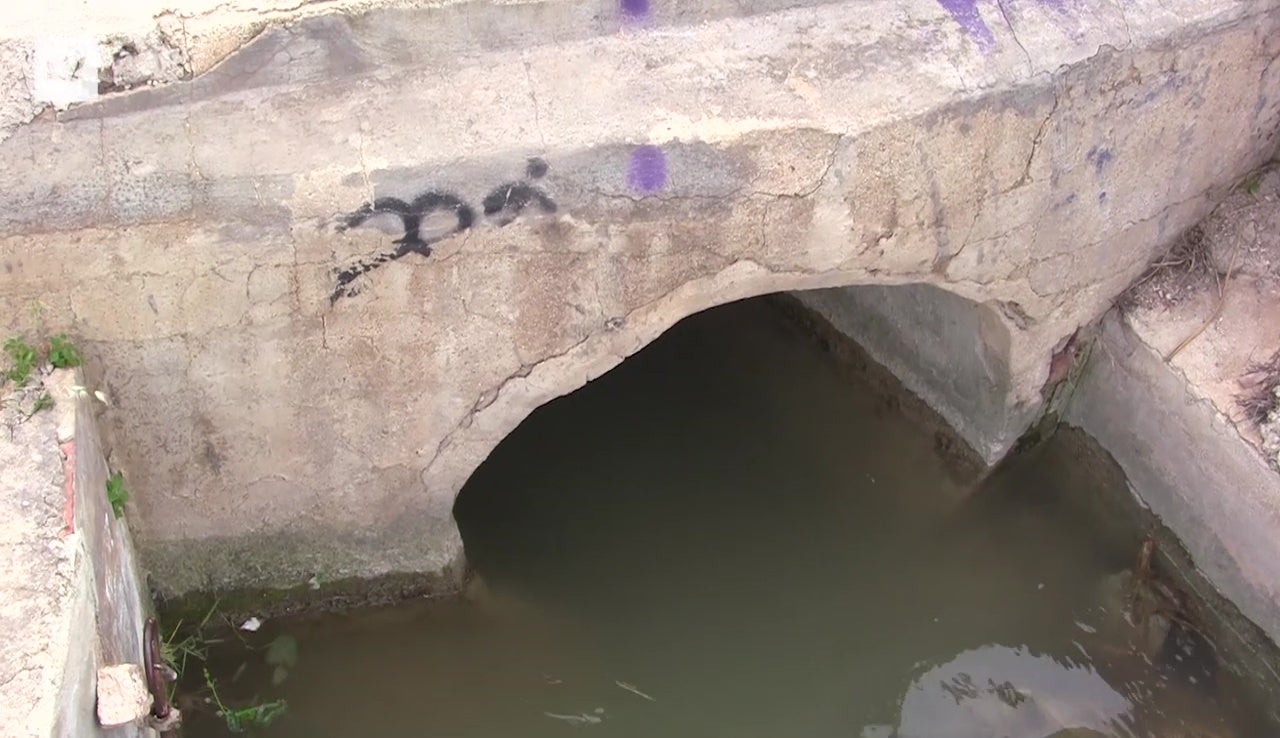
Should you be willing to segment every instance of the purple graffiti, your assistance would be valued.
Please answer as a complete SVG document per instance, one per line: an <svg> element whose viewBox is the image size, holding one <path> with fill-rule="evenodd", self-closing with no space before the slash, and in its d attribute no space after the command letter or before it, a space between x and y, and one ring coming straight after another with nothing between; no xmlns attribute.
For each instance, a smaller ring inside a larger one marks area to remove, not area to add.
<svg viewBox="0 0 1280 738"><path fill-rule="evenodd" d="M984 54L993 52L995 48L995 39L992 32L983 19L978 9L977 0L937 0L940 5L948 11L957 24L961 26L974 41L978 47Z"/></svg>
<svg viewBox="0 0 1280 738"><path fill-rule="evenodd" d="M620 11L624 17L633 20L638 20L647 18L650 12L650 0L619 0Z"/></svg>
<svg viewBox="0 0 1280 738"><path fill-rule="evenodd" d="M630 156L627 175L628 186L634 191L647 194L656 192L665 188L667 181L667 166L665 154L660 147L651 145L644 145L636 148Z"/></svg>
<svg viewBox="0 0 1280 738"><path fill-rule="evenodd" d="M1090 149L1086 154L1086 159L1095 163L1097 175L1101 175L1113 159L1114 157L1113 153L1108 149L1095 146Z"/></svg>

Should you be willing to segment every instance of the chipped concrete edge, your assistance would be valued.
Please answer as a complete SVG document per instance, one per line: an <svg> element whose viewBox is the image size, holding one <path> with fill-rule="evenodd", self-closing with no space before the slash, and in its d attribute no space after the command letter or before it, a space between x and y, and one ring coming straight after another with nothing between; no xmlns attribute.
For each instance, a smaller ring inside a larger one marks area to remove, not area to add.
<svg viewBox="0 0 1280 738"><path fill-rule="evenodd" d="M27 389L7 393L7 413L16 412L23 432L10 432L5 453L32 460L26 473L10 467L12 494L22 500L15 506L23 520L9 522L10 530L20 526L27 534L20 550L37 560L15 562L19 568L38 574L30 585L14 588L4 596L10 612L31 613L29 629L10 634L32 658L24 656L21 664L7 648L0 669L24 677L0 684L0 715L6 716L4 735L49 737L106 735L96 718L97 668L115 663L141 663L141 631L146 605L142 597L128 530L123 521L105 516L105 465L79 370L55 370ZM114 729L110 735L131 738L156 735L141 723ZM24 407L46 393L55 401L53 409L37 411ZM46 571L57 571L57 577L39 575Z"/></svg>
<svg viewBox="0 0 1280 738"><path fill-rule="evenodd" d="M451 4L448 0L312 0L301 2L205 2L201 0L178 0L151 14L143 3L124 3L105 12L86 7L87 18L56 11L26 18L9 18L0 33L0 143L19 128L49 110L64 110L74 105L99 99L102 95L189 80L212 69L270 27L333 13L356 15L380 8L397 9L428 8Z"/></svg>

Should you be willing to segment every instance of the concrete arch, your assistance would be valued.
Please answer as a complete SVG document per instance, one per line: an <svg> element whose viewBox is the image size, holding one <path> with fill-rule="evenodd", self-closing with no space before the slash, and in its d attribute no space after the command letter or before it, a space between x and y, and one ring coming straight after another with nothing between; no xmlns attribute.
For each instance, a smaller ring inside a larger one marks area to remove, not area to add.
<svg viewBox="0 0 1280 738"><path fill-rule="evenodd" d="M538 407L578 389L617 366L684 318L738 300L781 292L804 292L864 286L887 286L892 290L907 290L909 286L866 282L866 274L773 274L750 262L739 262L718 273L682 284L679 288L635 312L615 326L588 337L565 352L549 358L507 379L445 437L431 463L423 471L422 480L430 495L440 495L450 506L468 478L496 446ZM956 345L977 348L973 356L952 355L956 370L972 367L976 359L989 379L985 386L975 383L966 389L998 405L1007 414L994 425L983 424L990 419L963 418L958 408L966 398L958 393L951 396L923 387L919 378L924 373L910 366L911 357L898 357L899 372L909 383L931 395L927 400L990 462L998 460L1011 445L1029 417L1017 417L1020 400L1014 395L1010 374L1010 333L996 311L942 287L915 283L936 292L943 305L954 307L957 303L943 296L953 296L971 307L972 334L959 336ZM815 310L834 307L840 299L839 294L828 294L823 301L809 303Z"/></svg>
<svg viewBox="0 0 1280 738"><path fill-rule="evenodd" d="M768 294L792 293L841 332L857 334L859 326L849 322L848 311L857 311L861 304L849 298L860 290L882 290L900 294L923 310L867 311L855 316L900 323L876 334L887 341L869 347L874 355L945 418L989 462L995 462L1011 446L1040 405L1022 402L1014 395L1010 372L1011 334L997 310L963 296L953 289L928 283L886 284L863 273L779 274L770 272L754 262L742 261L707 277L691 280L560 353L508 377L446 436L421 477L437 515L452 509L467 480L497 446L539 407L575 391L619 365L683 319L723 304ZM936 346L928 357L888 353L902 350L896 342L947 340L949 344ZM944 329L964 326L961 332L933 331L919 319L940 310L951 311L953 320ZM453 571L461 573L464 556L460 534L439 538L438 543L452 551ZM930 382L940 372L967 373L961 384ZM979 406L993 411L983 417L965 416L966 408Z"/></svg>
<svg viewBox="0 0 1280 738"><path fill-rule="evenodd" d="M986 412L998 420L968 430L972 444L993 461L1038 410L1053 355L1079 327L1096 319L1164 246L1206 213L1221 192L1273 151L1280 109L1275 47L1280 19L1274 3L1190 4L1174 15L1161 3L1082 0L1064 9L1033 3L996 16L957 16L931 0L864 0L842 3L713 2L694 10L657 8L649 19L607 18L595 0L462 6L312 18L269 31L196 79L110 97L21 125L0 141L0 258L0 323L10 332L72 332L95 357L95 378L116 400L104 418L115 461L139 491L130 518L157 588L168 595L209 588L298 586L318 571L333 579L448 573L461 555L450 503L478 461L534 407L597 376L693 310L768 292L873 285L928 284L983 306L961 329L946 297L913 314L915 331L978 331L996 399L965 406L963 384L934 386L933 403L957 426Z"/></svg>

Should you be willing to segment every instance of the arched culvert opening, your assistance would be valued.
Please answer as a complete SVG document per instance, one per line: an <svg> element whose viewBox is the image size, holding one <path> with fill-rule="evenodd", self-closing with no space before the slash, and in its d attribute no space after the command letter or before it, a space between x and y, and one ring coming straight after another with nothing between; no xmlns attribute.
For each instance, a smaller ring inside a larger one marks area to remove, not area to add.
<svg viewBox="0 0 1280 738"><path fill-rule="evenodd" d="M745 570L764 571L767 561L787 544L798 531L834 524L841 516L823 510L850 490L870 485L906 488L947 504L962 498L982 464L923 401L904 391L896 379L822 318L788 294L733 302L686 318L616 368L578 390L538 408L490 454L462 490L455 507L470 565L486 577L537 577L562 565L596 568L607 559L577 556L587 550L607 549L624 558L608 563L608 571L697 567L697 541L717 541L718 551L701 551L709 562L721 555L743 556ZM888 517L914 509L907 497L867 497L867 516ZM671 546L644 538L658 529L681 544Z"/></svg>
<svg viewBox="0 0 1280 738"><path fill-rule="evenodd" d="M499 612L545 623L511 668L540 675L539 703L548 720L617 722L622 734L875 735L1052 735L1072 728L1112 735L1108 726L1137 725L1141 733L1205 708L1204 700L1166 687L1142 649L1132 649L1114 578L1138 548L1130 530L1110 538L1079 503L1090 491L1119 500L1125 495L1122 478L1104 484L1084 470L1077 454L1036 452L971 489L955 457L940 451L936 434L946 426L854 347L819 333L791 296L745 300L690 316L601 378L536 410L490 454L460 493L454 511L479 583L472 595Z"/></svg>

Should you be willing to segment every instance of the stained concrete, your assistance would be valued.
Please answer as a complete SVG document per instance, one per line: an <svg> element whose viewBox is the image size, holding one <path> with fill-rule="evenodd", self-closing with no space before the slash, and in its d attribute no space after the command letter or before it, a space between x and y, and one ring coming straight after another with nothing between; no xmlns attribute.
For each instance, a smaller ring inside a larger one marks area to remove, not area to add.
<svg viewBox="0 0 1280 738"><path fill-rule="evenodd" d="M1280 346L1280 174L1272 168L1248 179L1200 225L1192 252L1184 250L1162 260L1166 266L1142 279L1109 317L1063 419L1095 436L1123 468L1135 493L1184 544L1193 561L1213 585L1274 642L1280 641L1280 470L1264 452L1262 433L1241 406L1251 390L1245 381L1255 362L1266 362Z"/></svg>
<svg viewBox="0 0 1280 738"><path fill-rule="evenodd" d="M14 389L12 381L0 389L0 504L5 506L0 534L5 550L0 576L0 629L6 634L0 649L0 735L27 738L63 738L67 736L155 736L141 722L106 730L96 722L96 673L100 666L142 663L141 637L145 603L126 525L112 516L105 495L106 469L89 405L91 401L75 389L81 382L74 370L60 370L34 380L24 389ZM38 399L47 393L56 402L52 408L35 411Z"/></svg>
<svg viewBox="0 0 1280 738"><path fill-rule="evenodd" d="M0 322L8 332L70 330L93 356L89 380L115 401L103 421L136 495L136 534L157 589L166 595L226 586L303 586L308 580L430 573L451 581L463 558L451 502L473 469L532 409L597 377L686 315L731 300L771 292L868 285L930 284L981 309L988 383L980 412L1034 418L1055 349L1105 308L1175 236L1204 216L1237 177L1273 152L1280 111L1280 10L1276 2L978 3L976 16L927 0L852 3L712 3L706 11L635 11L572 1L510 6L479 4L312 18L265 32L200 78L111 97L24 125L0 144L0 237ZM1019 430L970 419L969 442L994 459ZM935 401L955 418L977 411L960 385L935 384Z"/></svg>
<svg viewBox="0 0 1280 738"><path fill-rule="evenodd" d="M1197 566L1214 586L1275 641L1280 641L1280 578L1276 572L1280 542L1275 533L1280 523L1280 478L1251 446L1243 441L1223 414L1119 317L1109 316L1083 378L1076 390L1063 420L1091 434L1119 463L1137 496L1178 536Z"/></svg>
<svg viewBox="0 0 1280 738"><path fill-rule="evenodd" d="M1249 415L1247 400L1275 378L1275 357L1280 356L1280 161L1244 178L1234 192L1192 234L1193 241L1161 261L1169 266L1157 270L1126 294L1124 301L1126 323L1155 351L1169 359L1170 368L1179 373L1223 415L1246 443L1264 452L1272 466L1280 471L1280 455L1265 443L1268 436L1275 442L1274 423L1259 424Z"/></svg>
<svg viewBox="0 0 1280 738"><path fill-rule="evenodd" d="M951 427L990 465L1000 460L1027 427L1041 406L1034 402L1009 407L1010 381L1006 359L1009 346L1009 331L991 306L981 305L930 285L910 285L898 287L869 286L798 292L794 297L827 319L845 335L854 339L879 363L892 371L909 391L922 398L950 423Z"/></svg>

